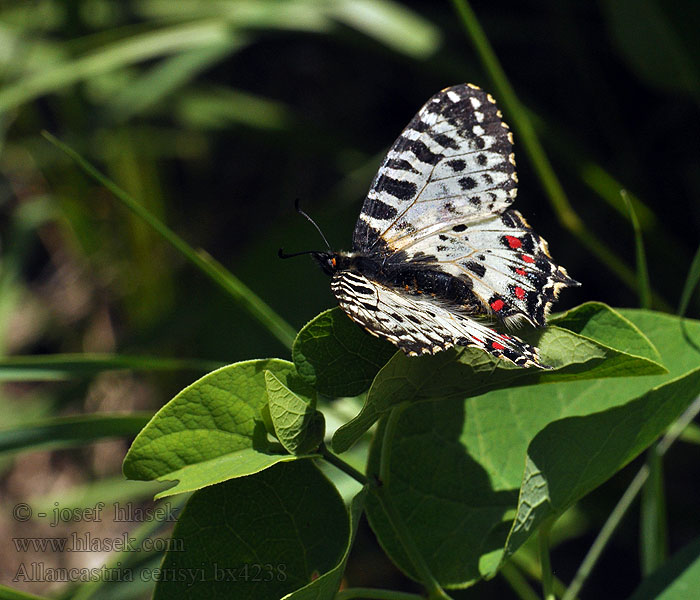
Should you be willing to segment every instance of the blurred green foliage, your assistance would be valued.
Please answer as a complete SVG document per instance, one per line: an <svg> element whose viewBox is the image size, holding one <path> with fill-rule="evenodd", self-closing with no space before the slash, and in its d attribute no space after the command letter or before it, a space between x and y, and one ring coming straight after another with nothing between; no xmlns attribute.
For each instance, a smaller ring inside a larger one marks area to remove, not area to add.
<svg viewBox="0 0 700 600"><path fill-rule="evenodd" d="M276 248L307 250L320 244L317 233L291 209L297 196L337 249L347 248L360 204L384 151L427 97L445 86L468 80L497 93L450 4L430 1L354 0L6 0L0 4L0 348L3 355L90 353L89 365L62 364L6 363L17 383L0 391L5 428L83 411L155 409L208 368L201 361L224 362L270 356L291 357L291 352L238 305L40 135L44 128L75 148L192 246L206 249L295 329L334 303L326 279L308 260L278 261ZM643 292L635 287L635 230L620 190L626 189L644 246L654 309L677 307L700 239L700 134L700 5L693 0L505 1L496 3L476 1L471 4L583 228L574 236L564 215L552 206L516 134L520 190L517 206L549 243L553 255L584 286L565 292L560 309L593 299L617 306L638 306ZM682 493L667 500L677 526L670 534L674 549L698 534L690 490L698 491L691 446L668 470ZM628 594L636 564L633 557L591 581L613 598ZM91 377L114 354L145 375L125 375L127 390ZM624 473L583 503L581 509L592 522L624 484ZM700 300L688 290L683 300L688 316L700 316ZM586 247L585 237L610 249L619 266ZM71 375L69 382L37 385L47 372ZM626 536L612 554L634 556L635 544ZM375 552L359 530L359 552ZM175 361L141 363L144 355ZM11 475L14 462L8 459L2 466ZM571 546L574 565L582 549ZM62 439L86 439L67 431ZM385 581L401 576L382 572Z"/></svg>

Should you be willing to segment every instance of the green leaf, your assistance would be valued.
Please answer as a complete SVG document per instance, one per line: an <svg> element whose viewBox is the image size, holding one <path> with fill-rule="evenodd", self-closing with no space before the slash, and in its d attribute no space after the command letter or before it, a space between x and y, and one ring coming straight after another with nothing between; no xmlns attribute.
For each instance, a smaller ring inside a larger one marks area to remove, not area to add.
<svg viewBox="0 0 700 600"><path fill-rule="evenodd" d="M280 465L249 477L236 479L196 492L190 499L178 520L172 536L180 545L167 553L163 562L163 574L196 572L195 580L162 580L157 585L153 599L206 598L280 598L311 583L322 575L335 572L345 559L350 531L346 509L336 489L309 460Z"/></svg>
<svg viewBox="0 0 700 600"><path fill-rule="evenodd" d="M333 569L325 573L304 587L284 597L283 600L333 600L340 586L344 573L346 564L352 547L359 523L360 518L364 508L367 491L364 487L353 499L349 508L350 524L350 533L345 551L340 561Z"/></svg>
<svg viewBox="0 0 700 600"><path fill-rule="evenodd" d="M276 436L288 452L292 454L304 454L315 451L323 440L325 432L325 423L323 415L314 408L315 402L315 395L312 388L299 379L295 380L290 377L291 383L295 385L294 392L283 383L270 371L265 371L265 381L269 402L269 411ZM308 394L306 398L298 394L304 392Z"/></svg>
<svg viewBox="0 0 700 600"><path fill-rule="evenodd" d="M515 551L544 519L562 511L611 476L657 438L700 392L699 352L685 338L700 340L700 322L679 319L650 311L622 310L621 321L609 320L615 315L593 305L586 305L560 321L591 336L609 337L612 344L616 336L604 327L606 322L622 330L616 344L650 352L654 346L671 372L655 375L552 383L494 390L477 397L415 403L402 412L391 447L390 479L387 491L435 577L446 587L461 587L495 574L505 554ZM385 551L404 572L416 577L380 505L370 496L366 504L369 521ZM368 477L378 474L382 425L370 450ZM629 331L642 330L649 343L641 344Z"/></svg>
<svg viewBox="0 0 700 600"><path fill-rule="evenodd" d="M301 330L293 344L292 355L299 374L321 393L330 396L355 396L367 390L378 371L396 352L396 348L388 342L370 335L362 328L350 320L340 308L333 308L318 315Z"/></svg>
<svg viewBox="0 0 700 600"><path fill-rule="evenodd" d="M665 564L643 581L629 600L685 600L693 597L697 590L698 582L700 578L700 539L696 539L672 556Z"/></svg>
<svg viewBox="0 0 700 600"><path fill-rule="evenodd" d="M560 326L547 328L535 343L539 346L544 362L557 367L554 371L523 369L494 358L478 348L445 351L434 356L412 358L398 352L380 371L373 382L362 410L356 417L337 430L332 442L335 452L344 452L385 413L399 403L439 399L474 397L499 388L599 378L657 374L665 370L658 362L658 353L641 332L623 316L603 304L587 304L571 311L556 321Z"/></svg>
<svg viewBox="0 0 700 600"><path fill-rule="evenodd" d="M588 302L557 316L552 318L549 323L569 330L624 353L644 357L656 362L662 362L659 352L642 330L621 313L604 304L597 302Z"/></svg>
<svg viewBox="0 0 700 600"><path fill-rule="evenodd" d="M123 468L125 476L131 479L169 481L178 480L177 485L161 492L157 497L194 490L230 479L256 473L277 463L302 458L280 453L282 449L268 441L261 412L268 400L265 383L265 370L272 371L282 382L296 377L294 365L286 361L275 359L240 362L212 372L186 388L162 408L136 438L125 458Z"/></svg>
<svg viewBox="0 0 700 600"><path fill-rule="evenodd" d="M700 367L688 374L650 391L639 399L618 407L583 417L572 417L553 422L536 435L528 449L516 520L507 543L506 555L513 553L545 519L560 514L589 492L596 488L648 447L677 418L700 391Z"/></svg>

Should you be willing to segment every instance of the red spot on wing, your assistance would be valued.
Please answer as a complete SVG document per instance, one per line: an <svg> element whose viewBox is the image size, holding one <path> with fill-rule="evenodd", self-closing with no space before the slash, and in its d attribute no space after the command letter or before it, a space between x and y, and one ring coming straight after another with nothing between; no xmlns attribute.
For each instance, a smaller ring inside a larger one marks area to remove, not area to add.
<svg viewBox="0 0 700 600"><path fill-rule="evenodd" d="M522 260L527 263L533 263L536 261L530 256L526 255L522 255Z"/></svg>
<svg viewBox="0 0 700 600"><path fill-rule="evenodd" d="M508 243L512 249L516 249L521 247L522 243L520 239L513 236L507 235L505 237Z"/></svg>
<svg viewBox="0 0 700 600"><path fill-rule="evenodd" d="M491 346L495 349L498 350L502 350L506 347L497 342L492 342Z"/></svg>
<svg viewBox="0 0 700 600"><path fill-rule="evenodd" d="M478 343L483 345L484 344L483 340L482 340L477 337L473 335L472 334L472 339Z"/></svg>
<svg viewBox="0 0 700 600"><path fill-rule="evenodd" d="M516 286L514 290L515 295L520 299L523 299L525 295L525 291L522 287Z"/></svg>
<svg viewBox="0 0 700 600"><path fill-rule="evenodd" d="M517 274L525 276L526 275L526 271L521 268L514 269Z"/></svg>
<svg viewBox="0 0 700 600"><path fill-rule="evenodd" d="M495 311L500 311L503 307L505 303L502 300L498 299L491 303L491 308Z"/></svg>

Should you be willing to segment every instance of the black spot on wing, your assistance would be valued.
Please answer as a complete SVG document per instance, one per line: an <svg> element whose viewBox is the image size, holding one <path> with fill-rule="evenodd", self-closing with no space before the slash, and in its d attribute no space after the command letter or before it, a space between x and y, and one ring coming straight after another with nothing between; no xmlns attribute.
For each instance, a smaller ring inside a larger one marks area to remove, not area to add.
<svg viewBox="0 0 700 600"><path fill-rule="evenodd" d="M433 153L421 140L417 140L411 142L407 147L420 161L432 165L437 164L443 157L443 155L439 153Z"/></svg>
<svg viewBox="0 0 700 600"><path fill-rule="evenodd" d="M456 141L450 137L442 133L435 134L431 134L432 139L434 140L443 147L456 150L460 147Z"/></svg>
<svg viewBox="0 0 700 600"><path fill-rule="evenodd" d="M458 180L460 186L462 190L468 190L472 189L476 187L477 183L475 179L471 177L463 177Z"/></svg>
<svg viewBox="0 0 700 600"><path fill-rule="evenodd" d="M467 263L466 262L465 267L479 277L483 278L486 272L485 266L479 263L471 261Z"/></svg>
<svg viewBox="0 0 700 600"><path fill-rule="evenodd" d="M381 201L375 199L369 208L371 212L369 216L381 220L386 220L394 218L398 213L396 208Z"/></svg>
<svg viewBox="0 0 700 600"><path fill-rule="evenodd" d="M386 161L385 166L392 169L414 173L419 173L408 160L400 159L393 158Z"/></svg>
<svg viewBox="0 0 700 600"><path fill-rule="evenodd" d="M462 159L452 159L447 162L448 165L452 168L454 172L459 172L463 171L466 167L466 162Z"/></svg>
<svg viewBox="0 0 700 600"><path fill-rule="evenodd" d="M384 192L393 196L402 201L408 201L416 194L417 188L416 184L410 181L395 179L385 175L381 175L378 180L374 188L377 192Z"/></svg>

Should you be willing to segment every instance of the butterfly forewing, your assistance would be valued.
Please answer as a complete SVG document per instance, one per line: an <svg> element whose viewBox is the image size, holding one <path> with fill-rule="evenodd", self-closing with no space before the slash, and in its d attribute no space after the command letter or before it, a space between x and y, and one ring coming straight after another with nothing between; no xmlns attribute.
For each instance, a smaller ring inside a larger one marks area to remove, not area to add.
<svg viewBox="0 0 700 600"><path fill-rule="evenodd" d="M446 225L472 222L504 210L512 203L517 191L511 136L492 97L477 87L465 84L443 90L431 98L405 128L388 153L371 186L356 226L353 241L353 250L370 251L382 246L395 251L406 248L417 241L432 235L436 229Z"/></svg>

